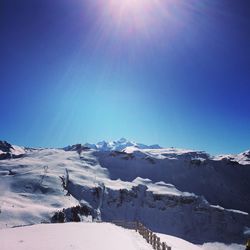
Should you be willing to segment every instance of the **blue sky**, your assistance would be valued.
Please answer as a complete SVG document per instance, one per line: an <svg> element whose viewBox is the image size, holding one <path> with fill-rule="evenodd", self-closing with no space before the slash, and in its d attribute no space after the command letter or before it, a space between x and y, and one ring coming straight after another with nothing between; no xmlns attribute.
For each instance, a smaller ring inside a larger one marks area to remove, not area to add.
<svg viewBox="0 0 250 250"><path fill-rule="evenodd" d="M123 137L143 143L205 150L213 154L240 152L250 148L250 24L250 5L248 0L235 1L231 0L214 1L210 0L170 0L166 1L154 0L94 0L50 0L1 1L0 12L0 44L1 54L0 61L1 99L0 138L20 145L58 147L80 142L93 142L116 139Z"/></svg>

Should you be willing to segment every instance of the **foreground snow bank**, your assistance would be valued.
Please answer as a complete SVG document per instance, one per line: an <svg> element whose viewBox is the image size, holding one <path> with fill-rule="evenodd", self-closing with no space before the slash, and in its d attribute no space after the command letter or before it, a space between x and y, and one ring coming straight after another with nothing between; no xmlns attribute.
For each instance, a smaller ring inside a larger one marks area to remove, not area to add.
<svg viewBox="0 0 250 250"><path fill-rule="evenodd" d="M164 234L157 233L157 234L161 239L161 241L165 242L172 247L172 250L204 250L199 246L198 246L180 238Z"/></svg>
<svg viewBox="0 0 250 250"><path fill-rule="evenodd" d="M84 249L91 250L101 250L99 249L116 250L118 249L123 250L152 250L152 248L139 234L134 231L125 229L108 223L66 223L64 224L44 224L0 230L1 250L53 250L57 249L64 250L80 250Z"/></svg>
<svg viewBox="0 0 250 250"><path fill-rule="evenodd" d="M64 250L83 250L81 249L94 250L106 249L109 250L152 250L152 246L147 243L138 233L132 230L125 229L109 223L67 223L63 224L41 224L29 226L13 228L9 228L0 230L1 250L53 250L57 249ZM182 239L168 235L162 234L156 234L165 242L172 247L172 250L244 250L244 246L236 244L227 245L220 243L207 243L200 246L191 243Z"/></svg>
<svg viewBox="0 0 250 250"><path fill-rule="evenodd" d="M202 245L196 245L189 242L180 238L164 234L157 234L161 239L163 241L168 243L172 248L172 250L243 250L245 249L244 245L236 244L227 244L214 242L212 243L206 243Z"/></svg>
<svg viewBox="0 0 250 250"><path fill-rule="evenodd" d="M245 250L245 249L244 245L235 244L231 244L227 245L222 243L206 243L202 245L202 250Z"/></svg>

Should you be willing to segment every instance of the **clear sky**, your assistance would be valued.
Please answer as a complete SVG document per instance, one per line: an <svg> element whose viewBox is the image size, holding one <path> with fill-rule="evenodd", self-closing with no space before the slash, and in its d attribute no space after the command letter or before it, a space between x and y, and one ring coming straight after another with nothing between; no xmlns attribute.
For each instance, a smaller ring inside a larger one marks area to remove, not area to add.
<svg viewBox="0 0 250 250"><path fill-rule="evenodd" d="M142 143L205 150L213 154L224 153L236 153L250 148L250 0L244 0L90 0L3 0L0 4L0 103L1 110L0 123L0 138L20 145L58 147L80 142L96 142L100 140L110 140L122 137Z"/></svg>

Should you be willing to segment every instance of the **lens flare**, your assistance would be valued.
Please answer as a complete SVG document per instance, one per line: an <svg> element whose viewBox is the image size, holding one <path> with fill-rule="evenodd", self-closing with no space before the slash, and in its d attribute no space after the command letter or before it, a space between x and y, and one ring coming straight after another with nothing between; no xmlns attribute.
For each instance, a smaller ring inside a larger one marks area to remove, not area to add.
<svg viewBox="0 0 250 250"><path fill-rule="evenodd" d="M108 24L108 26L112 28L112 31L117 33L122 36L133 35L138 35L151 36L162 31L167 24L171 25L171 23L177 24L176 27L181 23L181 20L178 21L179 17L178 11L180 11L183 4L180 0L117 0L107 0L102 2L101 7L105 22L106 28Z"/></svg>

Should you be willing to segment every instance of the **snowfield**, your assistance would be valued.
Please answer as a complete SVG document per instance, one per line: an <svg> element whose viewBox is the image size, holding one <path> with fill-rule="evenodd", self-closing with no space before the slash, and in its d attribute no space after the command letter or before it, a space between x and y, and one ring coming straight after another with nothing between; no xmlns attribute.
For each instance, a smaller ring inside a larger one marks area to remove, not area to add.
<svg viewBox="0 0 250 250"><path fill-rule="evenodd" d="M125 229L108 223L67 223L65 224L43 224L24 227L20 227L11 229L0 230L1 250L53 250L57 249L64 250L80 250L84 249L89 250L99 250L104 249L111 250L115 250L119 249L123 250L152 250L152 248L139 234L134 231Z"/></svg>
<svg viewBox="0 0 250 250"><path fill-rule="evenodd" d="M67 223L65 224L44 224L6 229L0 230L1 250L53 250L57 249L64 250L80 250L84 249L91 250L99 250L103 249L112 250L153 250L152 246L145 241L138 233L133 230L125 229L109 223ZM178 238L162 234L159 234L161 240L167 242L172 248L172 250L243 250L244 246L236 244L228 245L217 243L207 243L202 246L198 246Z"/></svg>
<svg viewBox="0 0 250 250"><path fill-rule="evenodd" d="M248 164L250 157L248 151L237 156L213 157L204 152L199 151L168 148L161 148L157 145L147 146L122 139L111 143L102 142L97 145L92 145L88 148L84 145L79 144L60 149L48 149L44 148L32 149L15 146L5 142L0 142L0 228L5 229L18 226L55 222L95 221L110 222L114 220L133 221L138 220L154 232L175 237L185 239L188 244L195 243L194 247L209 242L237 243L241 244L245 242L244 230L250 227L249 205L250 195L250 165ZM210 245L202 245L209 249ZM11 228L5 232L11 232ZM50 225L40 225L41 227Z"/></svg>

